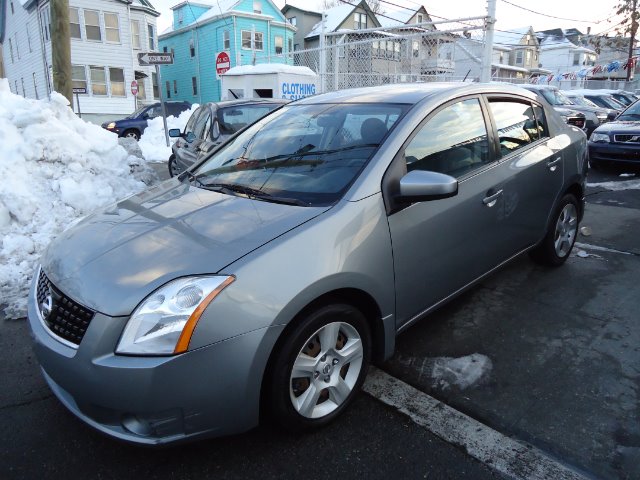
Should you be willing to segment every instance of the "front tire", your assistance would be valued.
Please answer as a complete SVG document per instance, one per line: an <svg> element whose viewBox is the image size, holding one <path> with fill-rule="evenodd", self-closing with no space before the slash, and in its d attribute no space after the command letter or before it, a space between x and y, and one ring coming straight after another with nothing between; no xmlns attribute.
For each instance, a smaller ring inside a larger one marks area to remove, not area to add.
<svg viewBox="0 0 640 480"><path fill-rule="evenodd" d="M131 138L137 141L139 141L140 137L140 133L137 130L133 129L128 129L130 130L126 130L123 134L123 137L127 138Z"/></svg>
<svg viewBox="0 0 640 480"><path fill-rule="evenodd" d="M531 251L531 256L534 261L541 264L551 266L560 266L566 261L570 254L577 237L579 220L579 211L578 202L574 195L570 194L566 194L561 200L549 225L548 231L541 243Z"/></svg>
<svg viewBox="0 0 640 480"><path fill-rule="evenodd" d="M180 174L181 173L179 168L178 168L175 155L171 155L168 162L168 168L170 176L170 177L174 177Z"/></svg>
<svg viewBox="0 0 640 480"><path fill-rule="evenodd" d="M287 336L275 355L270 374L267 378L267 403L273 422L291 431L303 431L324 426L344 411L351 402L364 381L368 368L371 352L371 338L367 321L360 311L348 304L332 304L317 309L306 315Z"/></svg>

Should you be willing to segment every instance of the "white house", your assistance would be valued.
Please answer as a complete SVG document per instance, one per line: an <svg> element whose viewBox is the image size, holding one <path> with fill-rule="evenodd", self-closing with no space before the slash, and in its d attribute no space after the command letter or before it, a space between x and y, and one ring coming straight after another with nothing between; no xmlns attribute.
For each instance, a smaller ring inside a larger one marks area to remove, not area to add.
<svg viewBox="0 0 640 480"><path fill-rule="evenodd" d="M97 122L113 119L133 112L138 104L151 103L158 96L157 83L152 67L139 67L136 53L157 50L156 18L160 15L147 0L69 0L72 76L74 87L86 88L87 93L79 96L82 117ZM52 90L50 5L48 1L26 0L0 0L0 41L2 48L4 71L13 92L31 98L46 98ZM137 97L131 94L131 83L135 79L140 87ZM74 111L78 110L74 100Z"/></svg>
<svg viewBox="0 0 640 480"><path fill-rule="evenodd" d="M598 57L595 50L575 43L565 36L565 32L560 29L555 29L541 32L537 32L541 47L540 62L545 69L549 70L556 75L580 71L581 69L595 66Z"/></svg>

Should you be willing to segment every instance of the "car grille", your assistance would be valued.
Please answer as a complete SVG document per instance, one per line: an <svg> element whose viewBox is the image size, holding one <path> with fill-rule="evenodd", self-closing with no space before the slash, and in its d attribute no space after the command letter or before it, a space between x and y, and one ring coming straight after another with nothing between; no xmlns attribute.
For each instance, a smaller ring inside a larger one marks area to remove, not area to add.
<svg viewBox="0 0 640 480"><path fill-rule="evenodd" d="M64 294L53 285L41 269L37 285L37 299L39 311L44 323L53 334L75 345L79 345L89 325L95 314L95 312L79 304Z"/></svg>
<svg viewBox="0 0 640 480"><path fill-rule="evenodd" d="M614 135L614 141L620 143L640 143L640 134L618 134Z"/></svg>

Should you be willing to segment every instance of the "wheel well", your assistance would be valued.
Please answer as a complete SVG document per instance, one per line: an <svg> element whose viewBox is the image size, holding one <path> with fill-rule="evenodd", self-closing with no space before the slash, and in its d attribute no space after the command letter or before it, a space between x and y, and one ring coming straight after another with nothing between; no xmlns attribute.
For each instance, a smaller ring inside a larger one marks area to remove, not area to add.
<svg viewBox="0 0 640 480"><path fill-rule="evenodd" d="M134 132L140 137L141 135L141 133L138 128L132 127L124 130L123 135L123 136L127 134L127 132L133 131Z"/></svg>
<svg viewBox="0 0 640 480"><path fill-rule="evenodd" d="M317 298L302 308L286 326L276 342L269 357L264 373L261 386L261 409L260 416L263 417L265 383L271 374L272 364L276 353L281 347L287 336L305 317L309 312L326 305L334 303L342 303L350 305L358 309L365 317L370 327L372 342L372 350L371 361L375 362L383 359L385 344L384 327L382 322L380 310L375 300L367 293L358 289L346 288L328 292Z"/></svg>

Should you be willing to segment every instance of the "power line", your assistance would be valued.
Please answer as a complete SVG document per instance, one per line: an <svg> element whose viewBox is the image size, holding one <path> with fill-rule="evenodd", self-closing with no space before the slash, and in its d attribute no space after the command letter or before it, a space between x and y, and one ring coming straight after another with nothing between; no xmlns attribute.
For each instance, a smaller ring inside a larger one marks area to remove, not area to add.
<svg viewBox="0 0 640 480"><path fill-rule="evenodd" d="M564 17L560 17L532 10L528 8L518 5L507 0L502 0L502 2L531 13L550 18L562 20L582 23L597 24L607 21L616 15L612 15L604 20L595 21L591 21L574 19Z"/></svg>

